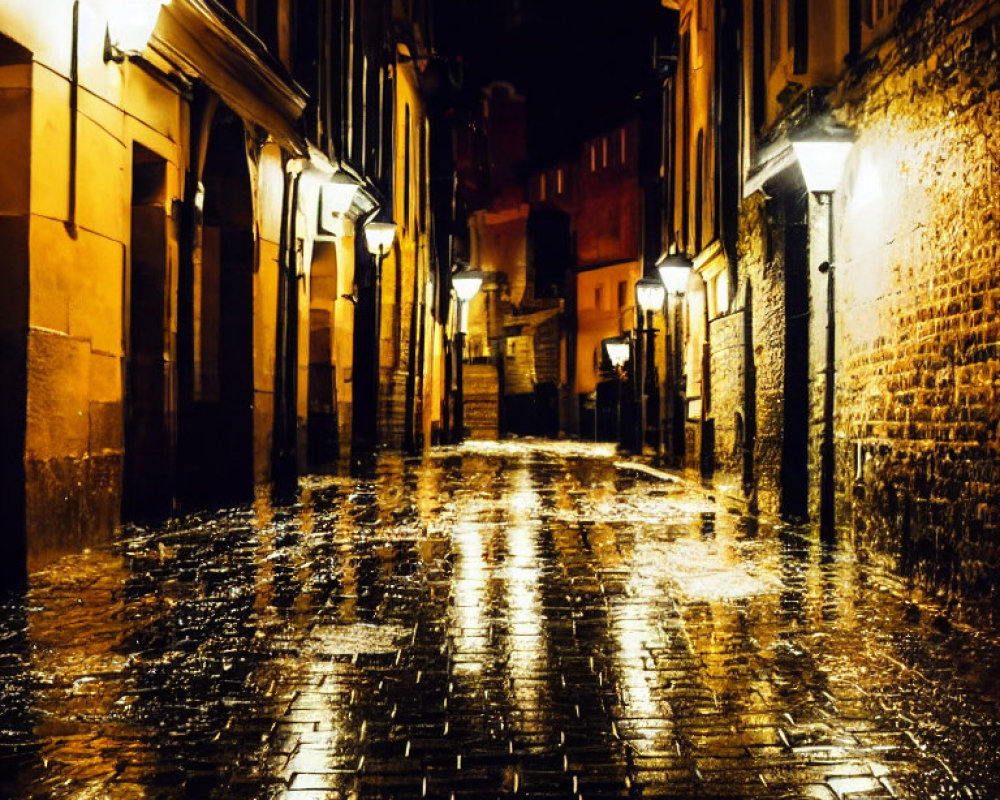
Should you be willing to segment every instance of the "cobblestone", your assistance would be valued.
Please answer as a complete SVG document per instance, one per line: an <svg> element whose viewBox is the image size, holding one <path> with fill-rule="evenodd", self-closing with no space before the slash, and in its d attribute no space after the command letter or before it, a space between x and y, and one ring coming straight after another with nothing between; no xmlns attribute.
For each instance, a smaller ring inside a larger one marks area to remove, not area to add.
<svg viewBox="0 0 1000 800"><path fill-rule="evenodd" d="M950 624L933 609L904 603L892 578L858 560L847 545L825 550L810 530L771 526L730 513L689 489L614 470L611 455L597 448L522 443L439 450L421 462L383 457L374 478L321 477L304 482L298 505L275 508L263 497L254 506L123 533L113 547L70 557L33 576L29 593L6 603L0 635L0 794L15 798L242 798L318 800L357 798L753 798L781 800L875 800L879 798L995 798L1000 796L999 648L989 633Z"/></svg>

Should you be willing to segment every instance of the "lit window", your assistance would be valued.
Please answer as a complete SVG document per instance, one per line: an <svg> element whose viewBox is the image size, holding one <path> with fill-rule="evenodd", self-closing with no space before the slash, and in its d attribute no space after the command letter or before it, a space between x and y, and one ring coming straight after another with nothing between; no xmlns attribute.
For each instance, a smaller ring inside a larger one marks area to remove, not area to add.
<svg viewBox="0 0 1000 800"><path fill-rule="evenodd" d="M539 194L540 200L544 201L546 198L547 187L546 186L546 176L543 172L539 179Z"/></svg>
<svg viewBox="0 0 1000 800"><path fill-rule="evenodd" d="M557 194L562 194L564 189L564 176L563 171L561 168L556 171L556 190Z"/></svg>
<svg viewBox="0 0 1000 800"><path fill-rule="evenodd" d="M606 167L608 164L608 137L602 137L602 167Z"/></svg>
<svg viewBox="0 0 1000 800"><path fill-rule="evenodd" d="M623 129L620 136L620 160L623 165L626 163L626 131Z"/></svg>
<svg viewBox="0 0 1000 800"><path fill-rule="evenodd" d="M595 173L596 169L596 145L592 143L590 147L590 171Z"/></svg>

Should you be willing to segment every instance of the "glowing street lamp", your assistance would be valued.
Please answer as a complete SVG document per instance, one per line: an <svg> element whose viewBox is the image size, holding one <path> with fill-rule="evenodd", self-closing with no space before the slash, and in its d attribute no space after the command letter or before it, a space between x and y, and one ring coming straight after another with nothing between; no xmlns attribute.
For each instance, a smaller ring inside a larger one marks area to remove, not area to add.
<svg viewBox="0 0 1000 800"><path fill-rule="evenodd" d="M617 400L615 408L615 423L614 430L618 440L621 444L623 438L621 429L622 407L622 384L625 378L624 367L631 354L631 345L627 337L605 338L602 343L607 358L612 367L617 387Z"/></svg>
<svg viewBox="0 0 1000 800"><path fill-rule="evenodd" d="M355 181L343 172L337 172L327 181L322 184L320 190L320 200L323 215L344 215L349 211L359 187Z"/></svg>
<svg viewBox="0 0 1000 800"><path fill-rule="evenodd" d="M683 254L668 254L664 253L657 261L655 265L660 277L663 287L668 295L682 295L686 293L688 283L693 267L692 261Z"/></svg>
<svg viewBox="0 0 1000 800"><path fill-rule="evenodd" d="M364 228L366 244L369 253L378 257L380 267L382 261L387 255L394 242L397 229L396 223L390 222L369 222Z"/></svg>
<svg viewBox="0 0 1000 800"><path fill-rule="evenodd" d="M464 381L463 369L465 340L468 322L468 305L479 291L483 282L483 272L467 267L451 275L452 286L458 299L458 330L456 334L457 361L456 366L456 376L457 386L455 408L455 438L458 443L464 438Z"/></svg>
<svg viewBox="0 0 1000 800"><path fill-rule="evenodd" d="M645 277L636 282L636 298L641 312L644 316L662 309L666 295L665 287L659 279L651 277Z"/></svg>
<svg viewBox="0 0 1000 800"><path fill-rule="evenodd" d="M608 339L604 341L605 351L609 361L616 372L621 370L628 360L630 353L630 346L627 340L620 338Z"/></svg>
<svg viewBox="0 0 1000 800"><path fill-rule="evenodd" d="M835 125L823 126L817 125L794 133L789 137L808 190L817 195L831 195L839 186L854 140L853 134L849 129Z"/></svg>
<svg viewBox="0 0 1000 800"><path fill-rule="evenodd" d="M686 294L690 277L693 270L693 262L685 254L664 252L656 262L656 267L667 296L667 307L665 311L665 325L666 331L664 388L666 425L670 446L669 451L675 462L680 455L683 432L677 430L677 425L683 414L677 408L681 404L680 391L680 375L679 334L680 326L676 318L679 311L679 302L674 310L669 307L670 298L674 297L679 300Z"/></svg>
<svg viewBox="0 0 1000 800"><path fill-rule="evenodd" d="M640 313L638 334L645 334L645 349L639 365L639 389L640 403L638 451L642 452L646 437L648 399L652 393L652 386L647 386L651 381L655 367L655 337L656 329L653 323L653 314L662 310L666 297L666 291L660 279L648 275L637 281L635 288L636 302Z"/></svg>
<svg viewBox="0 0 1000 800"><path fill-rule="evenodd" d="M835 349L835 226L833 196L840 183L854 140L853 132L842 126L830 124L818 124L789 135L808 191L813 193L821 205L826 205L828 216L828 259L818 268L827 274L827 324L823 430L820 450L821 462L820 489L820 536L827 541L834 539L834 470L835 464L834 441L835 385L836 374Z"/></svg>
<svg viewBox="0 0 1000 800"><path fill-rule="evenodd" d="M106 44L104 57L106 61L123 62L126 58L140 55L146 48L156 26L161 7L169 4L171 0L114 0L110 5L108 15Z"/></svg>

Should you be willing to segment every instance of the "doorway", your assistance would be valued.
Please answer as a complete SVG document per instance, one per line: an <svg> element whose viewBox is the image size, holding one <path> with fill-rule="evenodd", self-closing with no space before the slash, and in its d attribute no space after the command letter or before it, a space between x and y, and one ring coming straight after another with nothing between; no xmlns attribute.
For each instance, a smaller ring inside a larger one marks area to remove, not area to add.
<svg viewBox="0 0 1000 800"><path fill-rule="evenodd" d="M123 521L163 518L171 510L173 453L168 416L168 398L172 393L165 356L169 323L166 300L167 266L166 161L137 143L133 148L130 255L127 276L127 318L125 347Z"/></svg>

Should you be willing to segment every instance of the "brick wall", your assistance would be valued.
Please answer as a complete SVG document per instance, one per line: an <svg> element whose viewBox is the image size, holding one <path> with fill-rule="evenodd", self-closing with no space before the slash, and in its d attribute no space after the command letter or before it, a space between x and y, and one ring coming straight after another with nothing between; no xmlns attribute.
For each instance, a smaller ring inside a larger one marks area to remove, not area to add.
<svg viewBox="0 0 1000 800"><path fill-rule="evenodd" d="M997 433L1000 420L1000 274L998 270L1000 157L994 137L1000 113L997 66L988 59L1000 40L1000 23L966 13L986 3L952 2L943 16L939 3L928 3L894 50L887 44L877 55L884 67L844 90L841 112L859 133L838 211L838 387L837 490L862 546L885 557L924 587L971 600L996 601L1000 563L1000 446ZM863 465L855 485L855 453L862 455Z"/></svg>

